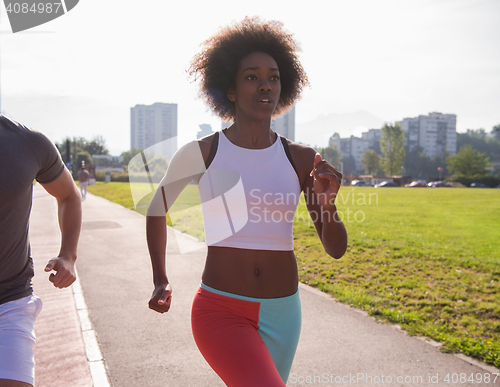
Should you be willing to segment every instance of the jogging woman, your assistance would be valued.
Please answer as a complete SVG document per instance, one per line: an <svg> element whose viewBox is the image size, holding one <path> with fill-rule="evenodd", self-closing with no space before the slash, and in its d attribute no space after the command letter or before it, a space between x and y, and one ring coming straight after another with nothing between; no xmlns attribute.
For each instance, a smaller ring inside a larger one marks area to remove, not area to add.
<svg viewBox="0 0 500 387"><path fill-rule="evenodd" d="M320 240L327 254L334 258L342 257L347 247L347 232L336 211L335 199L342 180L342 174L310 147L292 142L271 130L271 120L291 107L309 81L297 57L298 45L277 21L265 22L257 18L246 18L241 22L224 28L204 43L203 50L191 61L190 74L201 81L201 95L213 112L222 118L234 122L228 128L182 147L174 156L148 210L147 223L147 240L152 262L155 289L149 304L151 309L163 313L169 310L172 298L172 289L165 270L166 234L165 214L182 190L194 176L198 181L204 219L207 256L201 285L194 299L192 309L192 329L197 346L208 363L228 386L243 387L285 387L299 339L301 320L297 265L293 249L293 218L302 191Z"/></svg>

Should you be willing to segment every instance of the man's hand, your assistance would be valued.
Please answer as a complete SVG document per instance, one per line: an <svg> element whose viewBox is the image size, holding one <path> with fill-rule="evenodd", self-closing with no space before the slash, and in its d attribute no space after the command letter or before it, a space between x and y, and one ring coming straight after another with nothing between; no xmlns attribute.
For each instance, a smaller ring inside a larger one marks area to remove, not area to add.
<svg viewBox="0 0 500 387"><path fill-rule="evenodd" d="M149 302L149 308L157 312L162 313L168 312L170 308L172 297L172 289L170 284L163 284L156 286L151 298Z"/></svg>
<svg viewBox="0 0 500 387"><path fill-rule="evenodd" d="M54 270L57 273L51 273L49 280L58 288L64 288L69 286L76 280L75 269L75 262L77 255L77 247L80 231L82 219L82 214L81 197L71 175L65 167L63 172L55 181L42 185L48 193L57 199L58 205L58 217L61 234L61 246L58 257L51 259L45 268L46 273Z"/></svg>
<svg viewBox="0 0 500 387"><path fill-rule="evenodd" d="M53 283L54 286L61 289L68 287L76 280L75 267L74 263L71 259L60 257L56 257L49 261L45 268L45 272L55 271L57 273L51 273L49 277L49 281Z"/></svg>

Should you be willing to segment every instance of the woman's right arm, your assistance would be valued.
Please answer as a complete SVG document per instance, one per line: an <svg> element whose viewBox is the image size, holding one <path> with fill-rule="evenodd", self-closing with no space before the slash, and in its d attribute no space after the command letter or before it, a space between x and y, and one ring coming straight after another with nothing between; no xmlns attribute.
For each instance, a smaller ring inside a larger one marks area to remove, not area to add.
<svg viewBox="0 0 500 387"><path fill-rule="evenodd" d="M168 311L170 307L172 290L169 283L166 272L166 245L167 239L166 220L166 216L146 216L146 234L148 247L152 265L153 273L154 291L149 303L149 308L154 310L160 313L164 313Z"/></svg>
<svg viewBox="0 0 500 387"><path fill-rule="evenodd" d="M166 313L170 309L172 290L166 272L166 255L167 235L166 214L182 191L193 179L205 172L205 165L204 161L207 157L211 142L205 139L188 143L175 153L159 186L148 208L146 219L146 236L153 272L154 291L149 302L149 308L161 313Z"/></svg>

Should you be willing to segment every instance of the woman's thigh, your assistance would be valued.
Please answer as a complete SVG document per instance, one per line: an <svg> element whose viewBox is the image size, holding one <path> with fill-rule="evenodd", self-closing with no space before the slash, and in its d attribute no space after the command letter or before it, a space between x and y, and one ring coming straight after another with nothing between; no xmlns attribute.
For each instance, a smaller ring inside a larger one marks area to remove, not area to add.
<svg viewBox="0 0 500 387"><path fill-rule="evenodd" d="M259 334L257 322L259 309L258 305L240 300L235 303L234 299L224 300L205 293L204 289L200 289L194 299L192 311L192 326L194 339L201 353L212 368L229 387L284 387L285 385L274 363L268 348Z"/></svg>

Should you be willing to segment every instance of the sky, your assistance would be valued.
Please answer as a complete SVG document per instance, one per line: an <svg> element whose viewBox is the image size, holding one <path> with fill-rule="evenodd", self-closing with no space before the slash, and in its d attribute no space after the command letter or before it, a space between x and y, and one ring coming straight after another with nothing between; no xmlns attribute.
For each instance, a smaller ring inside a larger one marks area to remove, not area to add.
<svg viewBox="0 0 500 387"><path fill-rule="evenodd" d="M388 122L435 112L457 114L457 131L482 128L489 132L500 120L500 0L417 0L285 1L195 0L191 2L154 0L80 0L77 6L62 17L24 32L12 34L3 2L0 6L0 73L1 113L46 134L55 143L67 137L103 137L112 154L117 155L130 148L130 108L137 104L178 103L178 129L179 145L196 138L200 124L211 124L213 129L220 129L220 119L210 113L198 96L198 85L190 80L186 71L193 56L199 51L201 43L221 27L250 15L281 21L303 47L299 57L308 75L311 87L306 89L296 106L296 122L302 124L324 115L366 111ZM302 130L296 133L296 141L324 146L316 140L313 133Z"/></svg>

